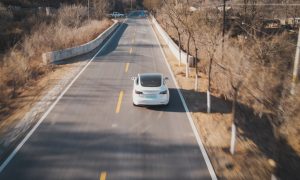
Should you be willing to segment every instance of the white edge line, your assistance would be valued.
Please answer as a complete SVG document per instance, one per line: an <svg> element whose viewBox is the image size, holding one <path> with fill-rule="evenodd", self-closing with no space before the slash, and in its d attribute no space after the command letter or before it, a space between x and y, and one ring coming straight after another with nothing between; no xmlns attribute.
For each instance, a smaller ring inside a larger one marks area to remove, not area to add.
<svg viewBox="0 0 300 180"><path fill-rule="evenodd" d="M38 127L52 110L59 101L68 90L78 78L84 71L88 66L97 56L110 42L113 38L118 33L122 26L127 20L127 17L120 25L118 28L110 37L105 43L103 46L92 58L82 69L77 75L69 84L59 96L55 101L43 115L35 125L13 151L0 166L0 173L2 173L2 172L9 163L14 157L17 153L31 136L35 131Z"/></svg>
<svg viewBox="0 0 300 180"><path fill-rule="evenodd" d="M200 136L195 125L193 120L191 116L188 108L182 94L174 75L168 62L165 54L161 46L161 44L150 22L151 28L159 44L160 49L162 53L166 64L174 82L182 102L191 126L196 139L201 151L207 166L212 179L215 180L217 180L217 176L216 175L213 167L211 163L207 153L203 144ZM150 21L149 18L148 21Z"/></svg>

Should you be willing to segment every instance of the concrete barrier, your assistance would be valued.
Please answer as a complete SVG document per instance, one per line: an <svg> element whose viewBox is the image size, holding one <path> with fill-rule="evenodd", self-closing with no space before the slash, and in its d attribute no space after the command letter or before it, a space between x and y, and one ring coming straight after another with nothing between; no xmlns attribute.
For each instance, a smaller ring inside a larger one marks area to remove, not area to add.
<svg viewBox="0 0 300 180"><path fill-rule="evenodd" d="M87 53L93 50L97 47L105 40L109 37L114 30L118 27L120 23L117 21L115 21L113 25L105 31L98 36L98 37L91 41L85 44L74 47L61 50L44 53L42 54L42 58L44 63L52 63L66 59L80 55Z"/></svg>
<svg viewBox="0 0 300 180"><path fill-rule="evenodd" d="M180 58L179 47L165 31L159 24L155 18L151 15L152 22L159 33L165 41L167 44L170 50L174 55L179 62L180 60ZM187 53L182 51L181 52L181 63L186 64ZM190 56L189 54L189 66L193 66L193 56Z"/></svg>

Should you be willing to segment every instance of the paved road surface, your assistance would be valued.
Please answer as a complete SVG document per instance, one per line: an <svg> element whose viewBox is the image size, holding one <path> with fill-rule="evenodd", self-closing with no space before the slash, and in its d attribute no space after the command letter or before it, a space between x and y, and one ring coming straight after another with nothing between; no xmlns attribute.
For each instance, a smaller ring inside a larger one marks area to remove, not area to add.
<svg viewBox="0 0 300 180"><path fill-rule="evenodd" d="M80 180L104 179L113 180L119 179L138 180L167 179L171 180L196 179L211 179L210 175L194 135L174 84L171 79L168 83L171 95L170 104L166 107L134 107L131 100L132 84L131 78L141 72L160 72L171 78L171 76L166 65L158 43L147 19L131 17L123 24L103 51L96 57L65 94L46 118L3 171L0 175L0 180L33 180L44 179L55 180L59 179ZM119 98L120 92L124 93L123 98Z"/></svg>

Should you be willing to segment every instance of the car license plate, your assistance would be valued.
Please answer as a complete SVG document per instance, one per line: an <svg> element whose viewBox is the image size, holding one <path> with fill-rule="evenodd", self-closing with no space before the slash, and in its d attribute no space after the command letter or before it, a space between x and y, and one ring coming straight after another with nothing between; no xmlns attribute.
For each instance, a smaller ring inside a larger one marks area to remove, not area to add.
<svg viewBox="0 0 300 180"><path fill-rule="evenodd" d="M147 98L155 98L157 96L154 94L148 94L144 96Z"/></svg>

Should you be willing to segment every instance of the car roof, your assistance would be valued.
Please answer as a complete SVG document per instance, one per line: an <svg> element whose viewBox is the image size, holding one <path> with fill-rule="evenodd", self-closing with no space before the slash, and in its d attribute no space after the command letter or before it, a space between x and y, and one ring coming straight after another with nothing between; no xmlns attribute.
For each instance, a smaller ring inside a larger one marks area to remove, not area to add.
<svg viewBox="0 0 300 180"><path fill-rule="evenodd" d="M163 74L159 73L142 73L138 74L138 76L163 76Z"/></svg>

